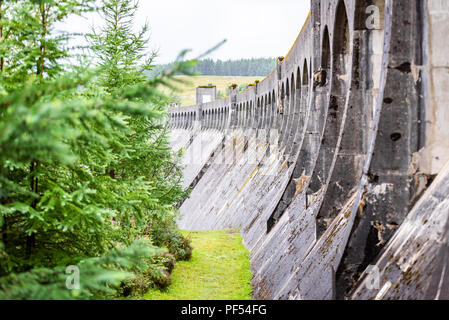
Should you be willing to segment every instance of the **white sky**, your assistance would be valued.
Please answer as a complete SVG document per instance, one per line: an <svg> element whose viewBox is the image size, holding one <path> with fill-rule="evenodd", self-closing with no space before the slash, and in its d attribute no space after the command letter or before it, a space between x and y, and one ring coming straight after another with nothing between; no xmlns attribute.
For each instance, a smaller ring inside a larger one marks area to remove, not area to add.
<svg viewBox="0 0 449 320"><path fill-rule="evenodd" d="M193 58L209 49L222 40L227 39L225 44L208 57L218 59L230 59L260 57L274 57L286 55L293 44L303 25L310 9L310 0L230 0L224 1L202 0L140 0L140 6L135 22L137 27L148 20L151 30L151 48L158 49L159 53L156 63L165 63L173 61L182 49L193 49L189 57ZM102 19L97 15L91 15L87 18L70 18L61 29L73 32L89 32L91 25L100 26Z"/></svg>

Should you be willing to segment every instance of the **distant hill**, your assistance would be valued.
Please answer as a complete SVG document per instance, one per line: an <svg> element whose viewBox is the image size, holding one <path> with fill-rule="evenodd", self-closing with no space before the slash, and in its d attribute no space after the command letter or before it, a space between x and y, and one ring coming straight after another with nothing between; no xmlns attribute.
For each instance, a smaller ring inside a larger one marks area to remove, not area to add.
<svg viewBox="0 0 449 320"><path fill-rule="evenodd" d="M276 63L276 58L252 58L250 59L226 60L227 61L208 59L204 59L199 61L198 65L193 68L193 71L202 75L219 76L259 76L264 77L271 73L275 67ZM170 63L165 65L158 65L149 75L153 76L162 70L171 67Z"/></svg>

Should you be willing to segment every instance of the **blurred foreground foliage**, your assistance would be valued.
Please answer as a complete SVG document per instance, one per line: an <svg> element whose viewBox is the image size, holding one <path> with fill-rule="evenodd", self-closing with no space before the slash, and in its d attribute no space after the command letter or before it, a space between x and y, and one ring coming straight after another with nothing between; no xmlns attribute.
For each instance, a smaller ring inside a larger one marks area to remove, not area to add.
<svg viewBox="0 0 449 320"><path fill-rule="evenodd" d="M153 286L166 287L174 258L189 259L190 243L176 230L177 202L189 195L181 186L180 154L170 150L166 129L166 106L171 100L155 89L160 85L173 86L173 75L179 72L187 74L194 61L183 62L183 54L172 69L149 80L142 73L152 68L153 53L148 55L147 24L137 33L132 32L132 22L137 6L132 0L104 0L100 8L95 8L95 1L81 0L21 0L15 1L0 1L0 299L101 299L132 295L135 287L141 293ZM78 56L79 63L71 64L74 58L66 44L72 35L55 31L55 26L71 15L79 15L98 9L104 18L105 26L88 34L90 55L85 58ZM76 266L79 271L80 286L72 290L67 289L67 266ZM87 62L94 55L97 64L91 66Z"/></svg>

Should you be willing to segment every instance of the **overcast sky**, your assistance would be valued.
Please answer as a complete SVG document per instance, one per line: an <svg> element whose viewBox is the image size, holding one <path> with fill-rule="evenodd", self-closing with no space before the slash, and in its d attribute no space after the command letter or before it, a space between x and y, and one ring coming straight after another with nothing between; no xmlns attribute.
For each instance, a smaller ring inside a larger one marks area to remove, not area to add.
<svg viewBox="0 0 449 320"><path fill-rule="evenodd" d="M209 49L226 38L227 42L209 57L216 59L229 59L259 57L274 57L286 55L299 33L308 14L310 7L310 0L230 0L224 1L202 0L140 0L140 6L135 22L137 26L148 20L151 30L151 48L158 49L159 53L156 63L166 63L174 60L180 51L184 49L192 49L191 58ZM70 18L61 29L77 32L88 32L90 25L101 26L101 18L97 15L91 15L87 18Z"/></svg>

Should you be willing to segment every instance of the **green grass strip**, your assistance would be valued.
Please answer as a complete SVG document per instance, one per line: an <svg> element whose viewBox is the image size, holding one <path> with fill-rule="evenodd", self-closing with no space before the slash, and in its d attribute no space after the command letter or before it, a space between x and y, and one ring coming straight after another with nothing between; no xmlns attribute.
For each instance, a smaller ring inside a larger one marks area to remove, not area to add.
<svg viewBox="0 0 449 320"><path fill-rule="evenodd" d="M250 283L252 275L250 267L248 250L243 246L241 237L237 230L224 230L220 231L208 231L194 232L182 231L184 235L191 239L193 248L193 253L190 261L178 261L172 274L172 283L169 288L164 291L160 291L155 289L147 293L144 298L150 300L250 300L251 296L252 288Z"/></svg>

